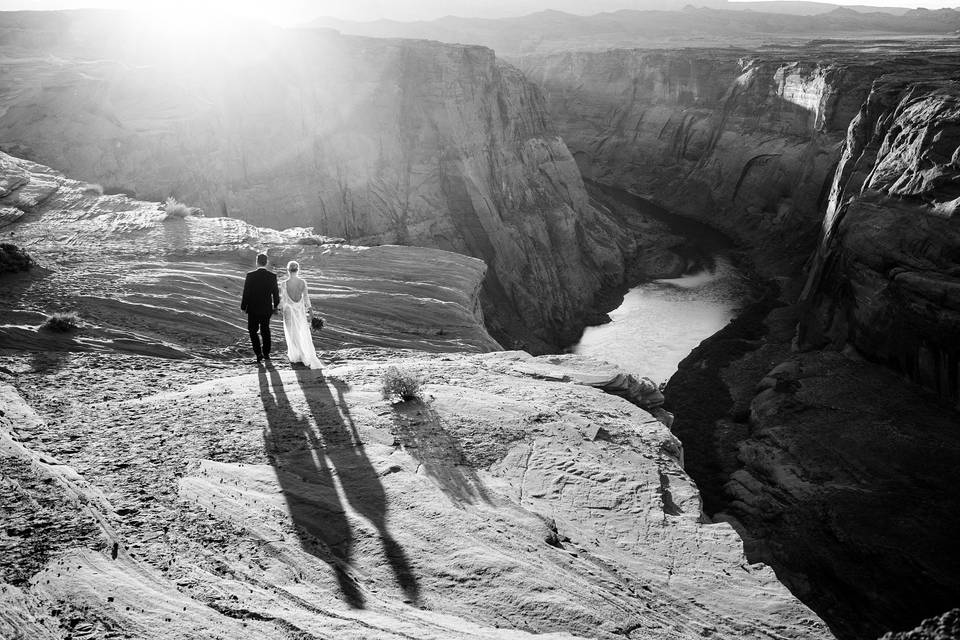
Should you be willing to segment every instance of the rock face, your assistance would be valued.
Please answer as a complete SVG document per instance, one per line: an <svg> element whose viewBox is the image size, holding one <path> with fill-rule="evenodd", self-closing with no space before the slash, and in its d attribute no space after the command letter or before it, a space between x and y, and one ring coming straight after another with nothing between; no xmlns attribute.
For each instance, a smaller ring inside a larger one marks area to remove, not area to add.
<svg viewBox="0 0 960 640"><path fill-rule="evenodd" d="M933 618L926 620L917 628L908 632L898 633L891 633L884 636L881 640L946 640L960 635L960 610L952 609L938 618Z"/></svg>
<svg viewBox="0 0 960 640"><path fill-rule="evenodd" d="M238 310L245 272L253 267L256 253L263 250L281 270L289 259L298 260L326 326L316 341L323 348L369 345L428 349L432 351L487 351L500 348L484 329L478 296L486 267L475 258L433 249L394 246L355 247L310 234L300 227L278 232L229 218L171 218L155 203L138 201L122 195L101 195L84 184L35 163L0 154L1 179L20 184L0 199L0 204L26 214L0 230L16 246L29 246L35 265L27 272L10 276L0 291L0 304L6 309L0 330L0 348L33 349L37 351L117 351L167 357L248 353L244 315ZM83 330L76 336L57 336L38 329L49 312L75 311L83 320ZM273 325L282 342L282 327L278 318Z"/></svg>
<svg viewBox="0 0 960 640"><path fill-rule="evenodd" d="M574 356L534 357L522 352L480 353L496 347L474 310L483 267L480 260L437 250L389 246L365 249L332 243L299 229L276 231L225 218L167 218L157 205L118 195L106 196L31 162L0 156L10 190L1 203L23 214L2 230L15 244L28 246L36 265L24 273L0 273L0 472L4 525L0 533L0 635L44 639L129 635L141 638L583 638L828 638L825 625L782 586L768 567L747 563L733 527L701 522L700 495L682 467L680 444L663 423L616 393L652 407L660 402L654 390L617 368ZM294 369L282 361L267 369L238 361L248 357L238 309L240 278L258 246L278 260L297 257L329 324L317 341L325 348L323 371ZM378 392L383 371L399 365L423 382L422 401L392 405ZM79 332L58 338L33 326L51 308L79 311Z"/></svg>
<svg viewBox="0 0 960 640"><path fill-rule="evenodd" d="M590 207L577 167L549 120L539 91L516 70L482 47L344 37L325 31L238 27L210 37L183 37L110 12L83 12L40 17L35 14L3 14L0 25L11 80L0 93L0 147L104 187L107 193L128 193L155 201L170 195L213 216L227 216L281 228L311 224L320 235L344 237L353 244L395 243L431 246L479 257L490 266L483 295L487 319L497 336L512 336L536 351L574 340L596 293L604 286L618 286L624 270L618 229Z"/></svg>
<svg viewBox="0 0 960 640"><path fill-rule="evenodd" d="M960 188L960 84L929 72L929 76L892 74L877 81L866 103L850 126L843 155L834 180L817 256L803 295L807 311L801 319L799 337L802 347L853 345L860 352L893 368L960 408L960 214Z"/></svg>
<svg viewBox="0 0 960 640"><path fill-rule="evenodd" d="M674 430L684 443L686 467L701 487L708 515L735 524L751 559L770 563L790 589L819 613L840 638L862 638L910 628L952 606L960 595L956 555L949 537L957 524L952 499L960 463L957 413L885 368L857 360L857 352L904 374L955 405L957 401L958 282L956 210L958 153L956 67L932 54L920 60L886 53L868 65L854 53L828 50L817 65L799 52L614 51L525 57L517 62L544 89L552 115L587 178L636 192L743 239L760 270L784 285L690 355L667 386L667 408L677 414ZM817 250L802 305L793 305L802 285L801 266ZM799 321L800 347L832 349L794 355L790 346ZM849 358L836 352L850 345Z"/></svg>
<svg viewBox="0 0 960 640"><path fill-rule="evenodd" d="M551 114L586 178L646 196L672 210L703 221L756 248L758 265L786 273L801 265L812 249L846 128L866 96L876 71L863 62L844 61L817 63L803 54L758 54L754 52L701 50L669 51L615 50L600 52L574 52L518 58L517 63L544 91Z"/></svg>

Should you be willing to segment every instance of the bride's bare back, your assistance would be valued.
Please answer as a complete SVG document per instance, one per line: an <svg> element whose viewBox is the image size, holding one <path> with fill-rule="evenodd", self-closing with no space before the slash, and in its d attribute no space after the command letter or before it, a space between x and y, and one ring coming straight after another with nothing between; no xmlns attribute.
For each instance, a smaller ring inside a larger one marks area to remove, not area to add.
<svg viewBox="0 0 960 640"><path fill-rule="evenodd" d="M291 275L289 279L285 283L287 294L291 301L295 303L300 301L306 290L306 283L299 277Z"/></svg>

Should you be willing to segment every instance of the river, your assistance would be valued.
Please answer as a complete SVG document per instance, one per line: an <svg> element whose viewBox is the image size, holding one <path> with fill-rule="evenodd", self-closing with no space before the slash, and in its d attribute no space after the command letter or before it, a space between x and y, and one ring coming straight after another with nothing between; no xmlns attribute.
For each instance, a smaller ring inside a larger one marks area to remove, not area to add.
<svg viewBox="0 0 960 640"><path fill-rule="evenodd" d="M671 215L659 208L654 215L677 233L689 238L698 250L713 258L714 265L677 278L656 280L641 284L629 290L620 306L608 314L612 321L606 324L586 328L579 342L571 349L575 353L594 356L618 365L632 373L650 378L656 382L665 382L673 375L678 365L701 341L717 332L733 319L750 292L750 284L747 278L735 265L731 258L735 249L729 239L710 228L691 220ZM615 198L621 205L634 207L639 214L650 215L650 203L631 194L602 187L605 198ZM590 185L593 191L601 188L596 185Z"/></svg>

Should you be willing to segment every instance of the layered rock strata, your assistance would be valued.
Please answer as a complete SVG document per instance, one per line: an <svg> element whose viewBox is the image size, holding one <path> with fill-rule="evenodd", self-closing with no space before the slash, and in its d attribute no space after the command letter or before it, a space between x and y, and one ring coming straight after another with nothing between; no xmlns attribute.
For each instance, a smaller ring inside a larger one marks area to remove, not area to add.
<svg viewBox="0 0 960 640"><path fill-rule="evenodd" d="M957 415L904 378L934 391L949 405L957 402L956 252L957 104L955 63L935 54L914 57L888 52L869 63L851 51L826 50L818 63L804 52L618 51L527 57L517 61L544 88L551 113L587 177L640 194L712 225L743 241L759 269L780 282L736 321L691 354L667 387L667 407L678 414L674 429L683 441L687 468L700 485L709 515L736 524L752 559L769 562L788 586L845 638L876 637L887 631L908 629L950 607L960 595L955 575L957 560L949 539L956 521L951 499L960 457L956 433ZM802 306L795 304L803 284L801 265L816 251ZM791 347L798 321L800 347L833 349L792 356ZM863 356L890 369L857 360Z"/></svg>
<svg viewBox="0 0 960 640"><path fill-rule="evenodd" d="M950 540L957 518L951 502L960 461L954 354L960 336L952 293L956 286L955 159L958 152L956 84L943 69L929 69L930 76L894 73L880 76L850 127L832 187L820 242L800 305L784 305L772 295L693 353L670 382L667 395L677 410L699 399L704 402L679 416L675 430L685 443L687 467L701 485L710 514L737 525L752 559L770 562L790 589L819 612L841 638L863 638L908 629L954 605L960 595L956 574L959 559ZM808 352L790 354L795 327L800 326L797 343ZM788 288L779 297L790 303L794 295Z"/></svg>
<svg viewBox="0 0 960 640"><path fill-rule="evenodd" d="M221 25L217 33L194 38L116 13L78 13L39 18L32 14L4 14L0 20L8 80L0 91L0 148L100 185L109 193L125 193L153 201L172 196L213 216L227 216L274 227L311 226L321 235L342 237L354 244L393 243L430 246L482 258L489 267L483 298L488 321L498 338L508 336L540 352L574 340L599 289L620 284L624 260L618 229L590 206L577 167L549 119L539 91L514 68L497 60L491 50L475 46L346 37L324 31Z"/></svg>
<svg viewBox="0 0 960 640"><path fill-rule="evenodd" d="M169 217L161 205L118 195L101 195L84 184L35 163L0 154L0 168L6 182L18 184L0 198L0 206L17 211L16 222L1 227L4 237L20 247L27 247L35 263L29 271L9 276L0 290L0 304L5 309L0 325L0 348L45 351L119 351L169 357L248 353L245 317L238 307L245 273L253 268L256 252L265 251L280 272L291 258L299 261L317 307L327 322L316 343L323 348L371 345L439 351L487 351L500 348L484 328L478 297L486 268L479 259L434 249L395 246L357 247L312 234L302 227L278 231L229 218ZM49 312L69 310L80 315L83 330L75 335L57 335L40 329ZM283 335L279 319L274 321L274 334Z"/></svg>
<svg viewBox="0 0 960 640"><path fill-rule="evenodd" d="M103 195L31 162L2 157L7 175L19 175L4 202L22 213L2 231L27 248L37 263L27 272L0 274L4 318L0 340L0 493L5 517L0 540L0 635L44 639L129 635L141 638L571 638L829 638L825 625L783 587L768 567L748 563L730 525L702 523L699 494L680 464L681 446L664 425L638 406L603 390L632 394L634 402L657 405L656 393L617 368L576 356L534 357L522 352L478 353L495 347L474 310L483 264L477 259L432 249L332 245L300 229L274 231L226 218L167 218L156 204ZM242 363L247 353L237 305L240 277L258 246L278 260L297 257L329 324L322 335L324 370L294 369L284 363L279 335L277 365L266 369ZM422 401L392 405L380 392L382 373L398 365L422 382ZM36 329L42 313L55 308L80 312L80 331L62 336ZM331 350L338 341L358 348Z"/></svg>
<svg viewBox="0 0 960 640"><path fill-rule="evenodd" d="M886 75L875 83L870 95L850 127L843 155L833 183L818 250L804 293L805 310L798 337L803 347L831 346L838 349L848 345L906 375L960 408L960 165L960 82L930 73L922 77L915 73Z"/></svg>
<svg viewBox="0 0 960 640"><path fill-rule="evenodd" d="M820 63L798 52L763 55L747 51L688 50L680 51L615 50L600 52L569 52L546 56L529 56L517 59L517 64L543 88L550 112L586 178L644 196L680 214L699 219L756 248L757 263L770 273L791 271L801 265L813 247L846 128L869 91L870 81L878 73L871 65L854 59Z"/></svg>

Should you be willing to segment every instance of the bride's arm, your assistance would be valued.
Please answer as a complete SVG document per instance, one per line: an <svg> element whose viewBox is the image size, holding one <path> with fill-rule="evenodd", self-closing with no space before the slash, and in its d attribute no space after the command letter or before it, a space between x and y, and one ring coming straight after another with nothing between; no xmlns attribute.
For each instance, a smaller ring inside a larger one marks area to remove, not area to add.
<svg viewBox="0 0 960 640"><path fill-rule="evenodd" d="M303 282L303 294L302 294L304 302L305 307L308 313L312 313L312 307L309 295L307 283L304 279Z"/></svg>

